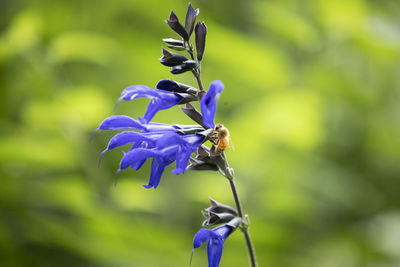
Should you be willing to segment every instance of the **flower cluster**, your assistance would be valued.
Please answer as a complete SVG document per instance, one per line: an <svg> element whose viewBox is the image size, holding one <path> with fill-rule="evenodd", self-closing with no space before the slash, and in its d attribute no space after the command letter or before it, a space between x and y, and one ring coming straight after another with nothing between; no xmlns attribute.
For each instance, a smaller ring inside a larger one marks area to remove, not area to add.
<svg viewBox="0 0 400 267"><path fill-rule="evenodd" d="M195 94L186 92L196 92L196 90L190 90L192 87L169 80L162 80L157 84L156 89L152 89L146 86L140 85L131 86L123 90L122 94L117 103L123 100L130 101L140 97L146 97L151 99L145 115L137 120L128 116L122 115L116 115L106 118L95 131L104 130L121 130L132 129L132 130L120 132L111 138L106 149L101 153L100 160L106 151L128 144L132 145L129 151L123 154L117 173L130 167L133 169L138 170L148 158L152 158L152 163L150 180L146 188L157 187L159 183L165 167L176 161L176 167L171 173L179 174L185 172L190 160L192 153L197 151L200 145L206 141L214 126L214 118L216 110L218 95L223 91L223 84L219 81L212 82L209 89L200 101L201 107L202 115L191 106L193 109L186 108L186 113L196 114L203 122L199 125L173 125L149 122L159 110L166 109L176 105L190 102L198 98ZM208 124L209 128L203 126Z"/></svg>
<svg viewBox="0 0 400 267"><path fill-rule="evenodd" d="M206 92L203 87L200 79L201 63L204 54L207 29L204 23L199 22L194 26L199 12L189 4L184 27L179 21L178 17L172 11L167 23L183 40L168 38L163 39L168 48L178 51L185 51L189 53L190 59L182 55L174 53L166 49L162 50L163 55L160 60L161 64L170 67L171 74L178 74L188 71L193 73L198 83L198 88L167 79L159 81L154 90L144 85L136 85L125 88L117 102L134 100L138 98L149 98L150 102L144 115L136 119L125 115L114 115L106 118L94 132L101 130L123 130L112 137L104 151L100 155L100 161L107 151L126 145L130 146L129 150L123 154L117 174L121 171L130 168L137 170L141 168L147 159L152 159L149 183L143 186L147 188L157 188L166 167L175 162L174 174L180 174L188 170L211 170L218 171L229 179L233 179L233 169L229 168L223 151L229 142L229 131L221 124L215 125L214 119L216 114L218 97L225 88L221 81L213 81ZM195 236L193 242L193 250L208 241L208 259L210 267L217 267L221 259L224 241L237 228L243 226L243 220L236 210L229 206L210 199L211 206L202 213L206 218L202 226L224 224L216 228L210 229L202 228ZM152 121L157 112L184 104L181 110L197 124L195 125L165 124ZM195 41L196 51L189 41L194 29L195 35ZM200 103L200 113L191 103L196 101ZM203 144L208 140L212 142L211 149Z"/></svg>

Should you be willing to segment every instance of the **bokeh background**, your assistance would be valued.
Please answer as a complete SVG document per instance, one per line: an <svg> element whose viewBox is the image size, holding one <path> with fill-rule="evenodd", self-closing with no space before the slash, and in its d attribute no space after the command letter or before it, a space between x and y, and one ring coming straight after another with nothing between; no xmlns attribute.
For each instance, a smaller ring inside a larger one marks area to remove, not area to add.
<svg viewBox="0 0 400 267"><path fill-rule="evenodd" d="M217 119L230 129L235 149L227 151L230 163L236 170L238 188L246 211L251 217L250 229L257 251L260 266L383 267L400 266L400 2L385 0L279 1L193 0L192 4L201 10L199 18L205 21L209 29L202 76L205 85L216 79L222 80L226 86L219 102ZM150 169L148 163L139 171L128 170L120 173L116 189L113 184L122 149L113 150L104 156L101 168L97 167L98 156L113 133L100 131L89 144L90 133L112 110L123 88L137 83L154 87L158 80L170 78L195 86L195 81L190 74L174 76L159 62L163 37L177 37L164 22L172 8L183 21L188 1L106 0L4 1L0 2L0 266L188 266L193 238L203 220L200 210L208 206L208 197L233 205L228 182L215 172L190 172L177 176L167 170L158 189L149 191L141 186L148 181ZM247 266L248 261L243 237L238 230L227 241L220 266ZM116 113L137 117L143 115L148 101L140 99L119 104ZM159 112L154 121L169 123L193 123L177 108ZM195 251L192 266L207 266L206 246Z"/></svg>

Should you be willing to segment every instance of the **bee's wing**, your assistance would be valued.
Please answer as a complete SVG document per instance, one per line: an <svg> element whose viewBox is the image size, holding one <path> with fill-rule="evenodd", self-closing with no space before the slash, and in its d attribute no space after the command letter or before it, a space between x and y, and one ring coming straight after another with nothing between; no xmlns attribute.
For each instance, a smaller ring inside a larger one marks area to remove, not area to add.
<svg viewBox="0 0 400 267"><path fill-rule="evenodd" d="M229 138L229 145L230 149L235 150L234 144L232 139L230 135Z"/></svg>

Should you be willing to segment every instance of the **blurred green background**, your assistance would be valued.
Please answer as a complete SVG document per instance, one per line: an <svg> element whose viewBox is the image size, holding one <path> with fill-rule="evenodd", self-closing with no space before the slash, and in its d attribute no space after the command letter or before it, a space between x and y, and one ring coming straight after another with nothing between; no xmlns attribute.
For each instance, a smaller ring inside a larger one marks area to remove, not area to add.
<svg viewBox="0 0 400 267"><path fill-rule="evenodd" d="M201 10L199 18L205 21L209 29L202 76L205 85L218 78L226 85L219 102L217 121L225 124L230 130L235 149L227 152L231 165L235 168L238 187L245 210L251 217L251 232L257 251L260 266L309 267L400 266L400 2L395 0L269 1L192 0L192 4ZM104 157L101 167L97 168L98 156L113 133L100 131L89 144L90 132L106 117L112 114L113 107L123 88L137 83L154 87L158 80L170 78L195 86L195 81L190 74L174 76L157 60L161 57L162 37L177 37L164 22L172 8L183 21L188 1L106 0L4 1L0 2L0 266L188 266L193 238L203 220L200 210L208 206L208 197L233 205L228 182L214 172L190 172L177 176L170 173L172 166L164 174L159 188L148 190L142 187L148 180L150 169L148 163L139 171L128 170L121 173L117 187L112 187L123 149L112 150ZM239 230L227 240L220 266L247 266L248 261L243 238ZM143 115L148 101L121 102L115 113L137 117ZM177 108L159 112L154 121L169 123L193 123ZM192 266L206 266L208 262L204 245L194 253Z"/></svg>

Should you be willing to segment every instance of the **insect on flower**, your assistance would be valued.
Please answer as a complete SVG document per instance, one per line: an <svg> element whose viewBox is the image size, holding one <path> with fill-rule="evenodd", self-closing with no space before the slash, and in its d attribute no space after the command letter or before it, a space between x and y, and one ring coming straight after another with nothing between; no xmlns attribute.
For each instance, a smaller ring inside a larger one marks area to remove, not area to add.
<svg viewBox="0 0 400 267"><path fill-rule="evenodd" d="M216 150L218 154L219 153L223 152L230 143L231 139L229 131L223 124L217 124L214 128L214 129L210 137L209 138L211 142L217 146Z"/></svg>

